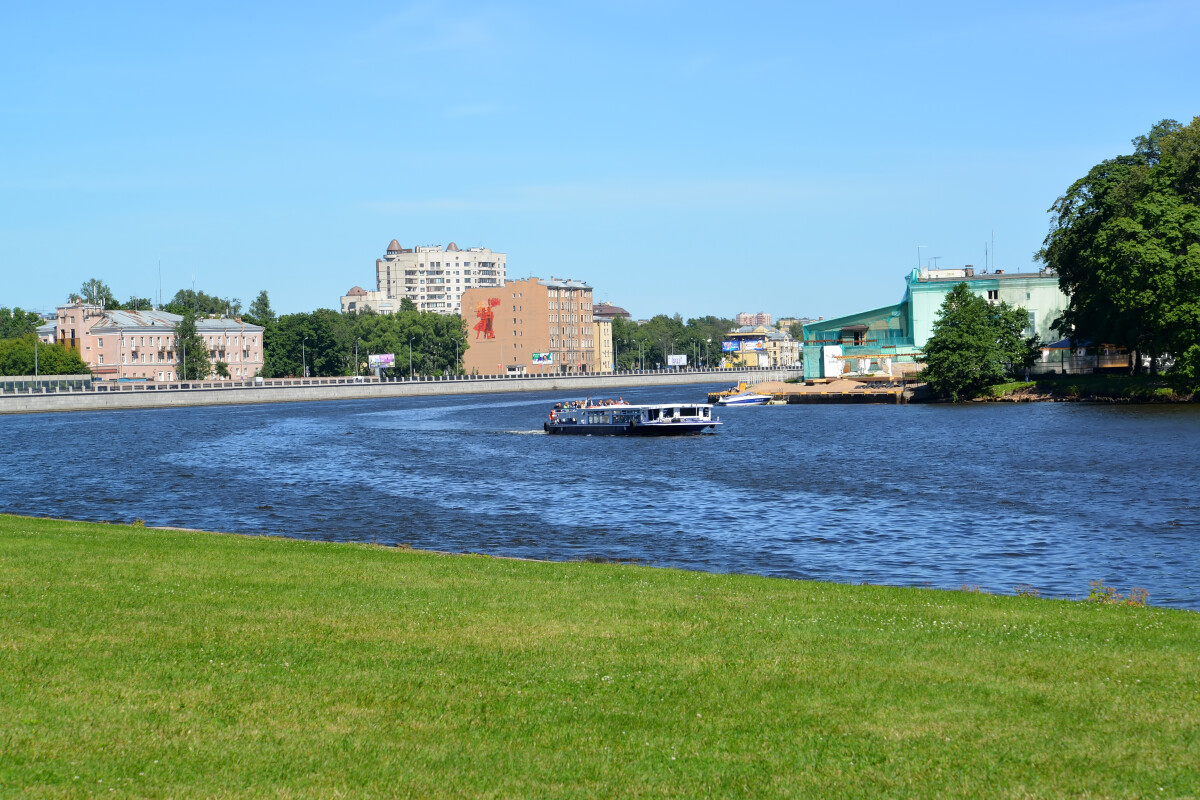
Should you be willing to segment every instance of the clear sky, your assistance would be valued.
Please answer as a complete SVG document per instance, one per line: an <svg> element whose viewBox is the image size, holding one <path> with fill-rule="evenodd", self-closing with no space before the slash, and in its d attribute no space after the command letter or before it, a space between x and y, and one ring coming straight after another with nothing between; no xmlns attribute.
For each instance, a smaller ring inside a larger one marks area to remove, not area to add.
<svg viewBox="0 0 1200 800"><path fill-rule="evenodd" d="M49 311L91 276L105 280L119 297L157 295L160 262L164 299L189 286L248 302L264 288L280 313L333 307L352 284L374 289L374 263L389 243L482 245L507 253L510 277L571 277L591 282L598 296L645 318L656 313L834 316L896 302L917 259L944 267L984 264L985 248L995 236L994 269L1032 269L1054 199L1098 160L1131 151L1130 140L1164 117L1187 122L1200 112L1200 1L1127 2L659 2L125 3L107 3L8 3L0 28L0 305Z"/></svg>

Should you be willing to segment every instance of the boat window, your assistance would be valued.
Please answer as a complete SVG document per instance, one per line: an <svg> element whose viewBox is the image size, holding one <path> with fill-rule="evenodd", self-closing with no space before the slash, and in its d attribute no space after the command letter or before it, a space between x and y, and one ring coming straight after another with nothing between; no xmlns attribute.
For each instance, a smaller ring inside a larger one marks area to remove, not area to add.
<svg viewBox="0 0 1200 800"><path fill-rule="evenodd" d="M697 408L693 407L685 407L680 410L681 416L690 417L698 416L699 412Z"/></svg>

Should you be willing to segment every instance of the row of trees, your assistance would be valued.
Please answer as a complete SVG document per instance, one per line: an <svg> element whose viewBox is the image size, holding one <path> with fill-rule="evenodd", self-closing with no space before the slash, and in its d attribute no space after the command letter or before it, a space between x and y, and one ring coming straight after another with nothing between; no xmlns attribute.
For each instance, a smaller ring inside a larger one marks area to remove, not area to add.
<svg viewBox="0 0 1200 800"><path fill-rule="evenodd" d="M395 373L432 375L456 374L461 371L461 356L466 350L465 324L459 316L418 311L410 300L402 299L400 312L384 316L371 312L345 314L327 309L276 317L264 290L243 316L246 321L264 326L265 377L302 376L342 376L367 373L369 355L391 353L396 357Z"/></svg>
<svg viewBox="0 0 1200 800"><path fill-rule="evenodd" d="M1184 391L1200 390L1200 120L1198 116L1186 127L1173 120L1163 120L1133 141L1134 152L1101 162L1070 187L1051 207L1052 226L1036 258L1057 272L1061 287L1071 302L1056 326L1059 331L1080 343L1118 345L1134 353L1134 368L1139 370L1143 354L1149 357L1152 372L1165 357L1172 380Z"/></svg>
<svg viewBox="0 0 1200 800"><path fill-rule="evenodd" d="M0 307L0 376L27 375L88 374L90 370L74 349L56 344L45 344L38 341L36 330L42 323L42 319L38 314L17 308Z"/></svg>
<svg viewBox="0 0 1200 800"><path fill-rule="evenodd" d="M690 363L719 364L722 338L734 325L733 320L710 316L690 319L685 323L680 315L671 316L658 315L642 324L620 317L613 318L612 334L614 354L618 369L635 369L644 364L648 369L667 363L667 354L688 354Z"/></svg>

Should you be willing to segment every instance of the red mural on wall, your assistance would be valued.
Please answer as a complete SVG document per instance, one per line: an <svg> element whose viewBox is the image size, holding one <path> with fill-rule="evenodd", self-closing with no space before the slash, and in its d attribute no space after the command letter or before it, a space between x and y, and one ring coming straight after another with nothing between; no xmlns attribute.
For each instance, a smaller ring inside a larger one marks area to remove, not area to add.
<svg viewBox="0 0 1200 800"><path fill-rule="evenodd" d="M493 327L494 313L492 309L500 304L499 298L489 298L486 303L482 301L477 304L475 311L478 321L474 326L477 341L482 333L484 339L494 339L495 335Z"/></svg>

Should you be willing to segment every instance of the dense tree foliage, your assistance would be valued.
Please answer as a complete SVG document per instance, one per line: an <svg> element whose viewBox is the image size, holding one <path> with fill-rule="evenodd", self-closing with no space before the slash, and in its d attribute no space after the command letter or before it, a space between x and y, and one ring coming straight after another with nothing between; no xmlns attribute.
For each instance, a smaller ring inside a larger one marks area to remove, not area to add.
<svg viewBox="0 0 1200 800"><path fill-rule="evenodd" d="M177 343L176 348L176 357L180 362L180 375L182 380L202 380L208 377L212 369L208 347L198 332L195 323L195 316L190 309L184 308L181 321L176 328Z"/></svg>
<svg viewBox="0 0 1200 800"><path fill-rule="evenodd" d="M202 290L183 289L178 291L174 296L164 307L166 311L182 315L188 309L198 316L207 316L212 315L234 317L240 313L242 304L238 298L222 298L208 294Z"/></svg>
<svg viewBox="0 0 1200 800"><path fill-rule="evenodd" d="M936 395L957 401L977 396L987 387L998 383L1031 363L1036 356L1038 341L1036 336L1025 339L1023 332L1028 324L1028 313L1022 308L1012 308L1005 303L993 304L971 292L966 283L959 283L945 298L933 327L933 334L924 347L924 367L922 375Z"/></svg>
<svg viewBox="0 0 1200 800"><path fill-rule="evenodd" d="M30 333L18 338L0 339L0 375L35 375L35 369L38 375L90 374L90 370L76 350L64 345L39 343L36 334Z"/></svg>
<svg viewBox="0 0 1200 800"><path fill-rule="evenodd" d="M267 290L261 290L244 315L247 320L259 325L265 326L270 323L276 321L276 315L270 304Z"/></svg>
<svg viewBox="0 0 1200 800"><path fill-rule="evenodd" d="M1173 362L1171 374L1187 390L1200 389L1200 120L1197 116L1188 127L1167 119L1155 125L1147 135L1134 138L1135 153L1103 161L1070 187L1051 207L1052 227L1036 257L1057 272L1061 287L1071 300L1068 308L1056 323L1057 330L1079 341L1112 344L1134 351L1134 370L1140 367L1142 353L1150 356L1152 368L1163 355Z"/></svg>
<svg viewBox="0 0 1200 800"><path fill-rule="evenodd" d="M11 309L4 307L0 307L0 339L7 339L21 337L36 331L36 328L42 324L42 319L37 313L25 311L18 307Z"/></svg>
<svg viewBox="0 0 1200 800"><path fill-rule="evenodd" d="M711 316L690 319L685 323L679 314L672 316L658 315L642 324L620 317L614 318L612 334L614 351L618 369L637 369L643 363L648 369L667 364L666 355L687 354L689 364L720 363L720 340L734 325L732 320Z"/></svg>
<svg viewBox="0 0 1200 800"><path fill-rule="evenodd" d="M466 350L465 324L459 316L417 311L402 304L402 310L396 314L382 315L371 312L344 314L328 309L283 316L265 325L264 342L266 357L264 375L268 377L300 376L306 365L310 376L342 376L356 374L355 351L357 345L358 359L357 374L367 374L369 354L393 353L396 357L394 375L407 375L409 371L409 350L411 345L413 374L442 375L458 373L462 355Z"/></svg>

